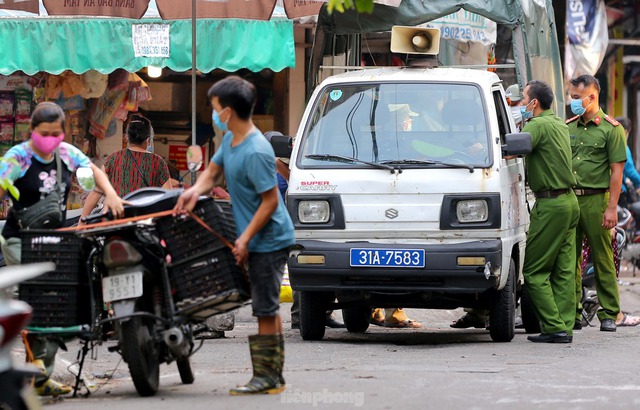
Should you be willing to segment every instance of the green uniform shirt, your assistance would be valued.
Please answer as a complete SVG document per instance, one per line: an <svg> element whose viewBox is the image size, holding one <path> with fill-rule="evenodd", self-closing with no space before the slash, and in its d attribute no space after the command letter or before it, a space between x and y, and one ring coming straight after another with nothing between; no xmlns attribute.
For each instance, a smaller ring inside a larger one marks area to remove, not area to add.
<svg viewBox="0 0 640 410"><path fill-rule="evenodd" d="M600 109L597 115L585 124L583 118L577 116L566 121L569 126L572 155L573 170L576 180L576 187L583 188L608 189L610 184L610 163L626 162L626 137L623 127L616 121L607 115Z"/></svg>
<svg viewBox="0 0 640 410"><path fill-rule="evenodd" d="M527 122L522 131L531 133L533 151L526 156L526 169L530 187L533 192L570 188L577 184L572 172L571 150L569 136L569 130L565 123L549 109L544 111Z"/></svg>

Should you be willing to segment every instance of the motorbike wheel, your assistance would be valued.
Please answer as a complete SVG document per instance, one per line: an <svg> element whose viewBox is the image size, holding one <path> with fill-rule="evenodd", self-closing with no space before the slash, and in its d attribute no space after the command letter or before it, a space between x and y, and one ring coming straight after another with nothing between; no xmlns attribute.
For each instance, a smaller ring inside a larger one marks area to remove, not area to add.
<svg viewBox="0 0 640 410"><path fill-rule="evenodd" d="M345 308L342 309L343 317L346 327L349 332L356 333L364 333L368 329L370 325L372 309L367 306L357 306L359 307Z"/></svg>
<svg viewBox="0 0 640 410"><path fill-rule="evenodd" d="M521 313L523 324L526 333L540 333L541 331L540 323L535 313L531 299L529 294L525 285L523 284L521 292L520 303L521 309Z"/></svg>
<svg viewBox="0 0 640 410"><path fill-rule="evenodd" d="M513 339L515 331L515 266L512 259L510 262L507 281L503 289L495 292L493 302L492 300L490 311L490 335L493 341L498 342L509 342Z"/></svg>
<svg viewBox="0 0 640 410"><path fill-rule="evenodd" d="M192 384L195 380L190 361L190 357L185 357L176 360L177 365L182 384Z"/></svg>
<svg viewBox="0 0 640 410"><path fill-rule="evenodd" d="M159 354L153 337L154 329L154 325L152 321L134 317L121 324L121 350L124 358L128 365L133 382L136 389L140 396L146 397L155 395L159 386Z"/></svg>

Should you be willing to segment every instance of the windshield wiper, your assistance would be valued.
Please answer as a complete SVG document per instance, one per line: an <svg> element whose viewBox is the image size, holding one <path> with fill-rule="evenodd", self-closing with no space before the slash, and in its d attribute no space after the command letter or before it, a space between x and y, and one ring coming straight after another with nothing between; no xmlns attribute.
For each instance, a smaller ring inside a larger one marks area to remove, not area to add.
<svg viewBox="0 0 640 410"><path fill-rule="evenodd" d="M378 163L366 161L355 158L345 156L328 154L312 154L310 155L306 155L305 158L316 160L331 161L343 162L356 163L360 163L368 165L375 168L389 170L391 174L397 171L400 173L403 171L398 167L395 167L381 163Z"/></svg>
<svg viewBox="0 0 640 410"><path fill-rule="evenodd" d="M468 169L472 174L474 171L474 166L466 164L450 163L434 160L420 160L404 159L402 160L394 160L384 161L380 164L399 165L409 165L413 164L430 165L441 165L454 168L463 168Z"/></svg>

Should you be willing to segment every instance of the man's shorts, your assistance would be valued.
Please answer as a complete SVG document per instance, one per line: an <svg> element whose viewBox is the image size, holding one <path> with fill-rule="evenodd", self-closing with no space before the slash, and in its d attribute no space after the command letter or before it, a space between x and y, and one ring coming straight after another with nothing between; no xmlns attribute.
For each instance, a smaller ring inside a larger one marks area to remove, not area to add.
<svg viewBox="0 0 640 410"><path fill-rule="evenodd" d="M284 267L288 257L289 248L277 251L264 253L249 253L249 277L251 285L251 291L253 315L259 317L275 316L279 312L280 300L280 289L284 272Z"/></svg>

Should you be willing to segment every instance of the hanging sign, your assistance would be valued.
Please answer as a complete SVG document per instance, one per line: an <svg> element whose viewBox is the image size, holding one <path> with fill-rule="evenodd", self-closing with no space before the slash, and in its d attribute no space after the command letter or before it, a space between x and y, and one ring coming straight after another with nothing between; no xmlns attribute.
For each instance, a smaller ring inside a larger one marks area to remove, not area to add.
<svg viewBox="0 0 640 410"><path fill-rule="evenodd" d="M188 171L187 158L187 154L188 146L184 145L175 145L169 144L169 161L175 161L174 163L176 168L181 171ZM205 146L201 146L203 158L206 158ZM202 165L198 171L204 171L204 161Z"/></svg>
<svg viewBox="0 0 640 410"><path fill-rule="evenodd" d="M268 20L270 19L276 4L276 0L196 0L196 18L233 18L263 20ZM167 20L180 19L188 19L192 18L192 1L163 0L156 0L159 13L163 19Z"/></svg>
<svg viewBox="0 0 640 410"><path fill-rule="evenodd" d="M39 0L0 0L0 9L18 10L23 11L29 12L37 14L39 13Z"/></svg>
<svg viewBox="0 0 640 410"><path fill-rule="evenodd" d="M327 2L327 0L283 0L285 12L288 18L292 19L301 17L317 15L319 12L323 4ZM396 7L400 6L401 0L373 0L373 3L387 6Z"/></svg>
<svg viewBox="0 0 640 410"><path fill-rule="evenodd" d="M135 57L155 57L170 58L170 24L132 24L132 38Z"/></svg>
<svg viewBox="0 0 640 410"><path fill-rule="evenodd" d="M136 19L140 19L145 13L148 7L150 0L43 0L44 5L49 15L56 16L71 16L75 15L92 16L119 17Z"/></svg>
<svg viewBox="0 0 640 410"><path fill-rule="evenodd" d="M472 42L481 43L487 45L497 43L497 23L480 15L462 9L457 12L421 25L430 28L435 28L440 29L441 39L454 40L465 42Z"/></svg>

